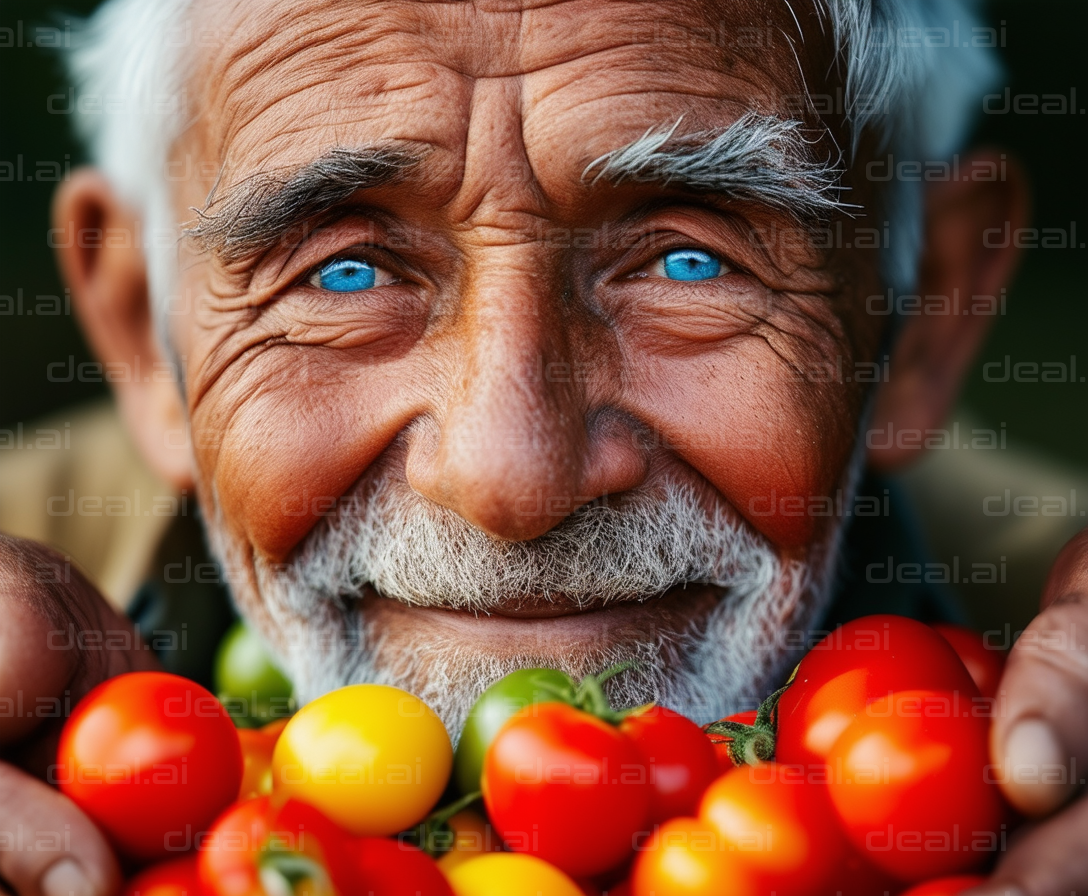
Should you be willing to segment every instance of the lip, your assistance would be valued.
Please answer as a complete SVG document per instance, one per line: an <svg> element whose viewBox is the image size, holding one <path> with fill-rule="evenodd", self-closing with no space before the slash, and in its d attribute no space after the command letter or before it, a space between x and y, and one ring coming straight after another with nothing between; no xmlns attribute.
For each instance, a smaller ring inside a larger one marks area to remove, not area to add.
<svg viewBox="0 0 1088 896"><path fill-rule="evenodd" d="M452 608L411 605L370 592L365 599L364 615L381 628L405 626L421 634L425 631L438 632L455 639L473 642L496 641L510 649L529 641L536 643L554 639L569 643L619 637L651 636L658 630L683 631L700 617L708 614L724 595L723 589L703 585L679 585L648 599L617 600L611 603L579 609L574 602L517 604L481 613Z"/></svg>

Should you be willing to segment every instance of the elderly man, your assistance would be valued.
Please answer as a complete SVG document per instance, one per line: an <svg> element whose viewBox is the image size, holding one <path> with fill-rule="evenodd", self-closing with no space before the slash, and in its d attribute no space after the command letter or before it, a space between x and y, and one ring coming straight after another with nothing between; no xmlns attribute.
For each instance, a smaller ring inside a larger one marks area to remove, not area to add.
<svg viewBox="0 0 1088 896"><path fill-rule="evenodd" d="M161 476L198 496L209 540L240 611L282 660L303 700L350 681L382 680L419 692L457 730L474 695L500 673L534 663L587 672L622 656L643 659L639 672L614 685L617 700L659 699L704 722L749 702L779 683L814 631L844 613L838 580L849 519L864 533L862 468L891 469L906 452L866 433L939 427L985 329L1014 257L980 235L1024 216L1019 178L984 155L962 160L960 179L884 177L886 161L944 160L957 150L993 72L987 33L956 0L801 0L632 3L212 2L114 0L97 15L74 63L82 122L99 166L67 181L56 198L57 225L101 238L73 241L60 258L89 341L106 368L183 373L117 377L116 400L142 455ZM994 730L994 761L1009 769L1060 769L1063 775L1004 775L1008 798L1040 822L1001 858L987 892L1055 896L1088 887L1088 803L1075 796L1088 755L1087 544L1082 538L1061 555L1027 646L1014 649ZM79 694L101 677L155 662L137 646L83 657L41 649L58 620L94 630L123 624L78 575L43 582L40 548L4 543L3 694ZM20 894L111 893L119 871L97 829L34 775L47 762L50 735L23 719L4 739L24 738L0 768L0 828L66 831L63 850L0 851L0 873ZM883 305L908 293L950 297L944 311L889 316ZM945 50L918 36L942 31L961 36ZM887 523L887 495L866 503Z"/></svg>

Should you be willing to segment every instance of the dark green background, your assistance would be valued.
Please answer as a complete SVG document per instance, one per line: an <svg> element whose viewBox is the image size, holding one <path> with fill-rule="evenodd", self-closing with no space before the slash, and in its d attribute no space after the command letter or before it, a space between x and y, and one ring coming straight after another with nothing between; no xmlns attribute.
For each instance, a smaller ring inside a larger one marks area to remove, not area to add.
<svg viewBox="0 0 1088 896"><path fill-rule="evenodd" d="M983 382L982 364L1010 355L1013 361L1077 360L1078 374L1088 375L1088 249L1028 251L1009 293L1007 316L1000 318L966 385L961 403L989 427L1006 422L1010 444L1032 445L1081 467L1088 467L1088 384L998 384ZM984 116L975 141L1006 148L1027 166L1034 189L1034 226L1066 228L1076 221L1078 243L1088 243L1088 115ZM1004 20L1006 39L1004 54L1012 93L1068 93L1075 87L1079 108L1088 108L1084 42L1088 29L1088 5L1082 0L1000 3L991 4L988 14L995 26ZM0 315L0 427L5 428L101 393L106 387L87 383L49 383L45 365L74 355L76 363L89 357L73 318ZM0 47L0 161L15 163L22 155L24 176L41 160L78 162L82 156L69 131L69 116L46 114L46 97L65 88L56 58L40 48ZM52 184L27 181L1 183L0 295L62 295L62 288L45 237ZM94 2L56 4L6 0L2 7L0 26L16 32L21 20L25 39L34 25L58 23L92 9Z"/></svg>

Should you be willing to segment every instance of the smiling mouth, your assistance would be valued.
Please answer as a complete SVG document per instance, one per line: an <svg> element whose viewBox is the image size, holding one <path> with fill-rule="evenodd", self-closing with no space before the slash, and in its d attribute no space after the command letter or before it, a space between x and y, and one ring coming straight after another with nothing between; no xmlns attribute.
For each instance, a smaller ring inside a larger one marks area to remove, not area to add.
<svg viewBox="0 0 1088 896"><path fill-rule="evenodd" d="M564 637L604 637L622 630L628 635L641 631L649 637L658 629L681 630L710 613L728 591L710 585L682 584L650 597L621 599L581 606L571 599L527 600L489 608L485 611L438 606L411 605L399 600L385 597L371 591L364 600L364 615L373 621L401 623L419 629L434 627L456 637L483 638L497 637L517 641L523 638Z"/></svg>

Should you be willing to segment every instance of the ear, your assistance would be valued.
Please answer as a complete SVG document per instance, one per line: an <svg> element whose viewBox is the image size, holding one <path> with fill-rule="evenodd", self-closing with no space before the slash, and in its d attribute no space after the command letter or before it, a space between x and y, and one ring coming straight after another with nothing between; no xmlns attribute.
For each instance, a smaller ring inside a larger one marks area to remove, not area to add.
<svg viewBox="0 0 1088 896"><path fill-rule="evenodd" d="M89 344L106 371L127 428L151 469L178 488L190 488L194 482L191 458L186 439L168 436L185 431L187 426L176 365L165 358L156 338L148 291L145 255L138 241L137 214L121 200L102 174L94 169L80 169L59 188L53 203L54 225L79 235L57 251L60 268L73 296L76 311Z"/></svg>
<svg viewBox="0 0 1088 896"><path fill-rule="evenodd" d="M1003 238L997 248L988 246L983 232L996 228L1004 235L1006 225L1014 230L1026 224L1029 207L1026 180L1018 164L990 152L975 152L960 160L960 171L1003 171L1001 180L952 180L928 184L925 202L924 244L919 271L918 294L923 297L921 314L903 317L900 333L892 352L888 381L880 385L871 428L878 433L933 430L943 424L959 392L959 388L993 322L992 306L987 303L987 313L970 313L980 305L972 302L972 296L996 296L1013 274L1019 250ZM901 447L899 438L876 439L887 447L868 448L869 466L887 472L921 455L919 447ZM947 313L926 313L925 295L948 297ZM958 309L951 299L959 292Z"/></svg>

